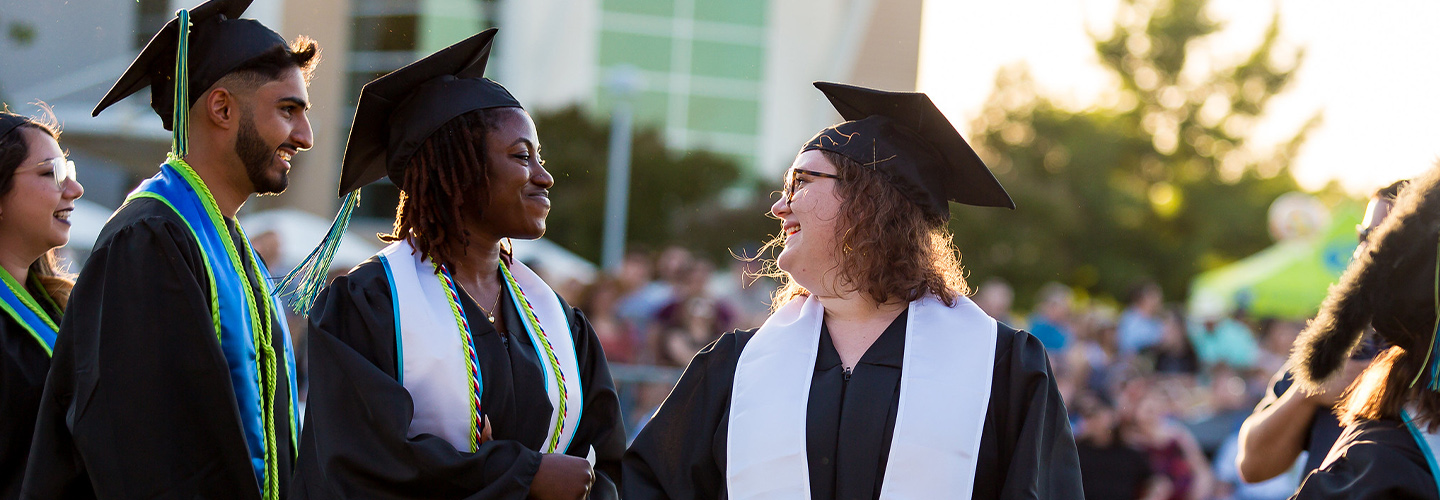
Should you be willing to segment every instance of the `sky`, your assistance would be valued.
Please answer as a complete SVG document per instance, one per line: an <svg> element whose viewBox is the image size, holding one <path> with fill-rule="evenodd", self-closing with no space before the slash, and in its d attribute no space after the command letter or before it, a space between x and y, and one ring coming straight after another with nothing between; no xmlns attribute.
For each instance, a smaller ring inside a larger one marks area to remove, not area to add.
<svg viewBox="0 0 1440 500"><path fill-rule="evenodd" d="M1291 169L1304 188L1317 190L1334 178L1354 194L1363 194L1396 180L1413 176L1440 161L1440 29L1440 2L1420 0L1357 3L1334 0L1211 0L1209 16L1224 23L1222 30L1192 46L1188 71L1233 65L1258 44L1272 16L1280 10L1282 49L1305 48L1305 61L1288 90L1274 98L1251 137L1260 152L1289 137L1318 110L1324 121L1310 136ZM1086 30L1107 34L1120 0L925 0L918 84L963 132L982 109L999 68L1027 64L1041 90L1068 107L1081 110L1100 100L1117 83L1100 67Z"/></svg>

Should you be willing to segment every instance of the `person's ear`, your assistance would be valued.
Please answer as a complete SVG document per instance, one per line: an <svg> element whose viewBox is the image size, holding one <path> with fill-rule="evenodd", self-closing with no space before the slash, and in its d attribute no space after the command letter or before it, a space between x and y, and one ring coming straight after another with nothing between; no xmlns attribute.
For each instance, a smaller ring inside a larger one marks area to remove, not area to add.
<svg viewBox="0 0 1440 500"><path fill-rule="evenodd" d="M239 102L236 95L224 87L217 87L207 93L196 106L196 111L202 112L206 121L217 128L229 130L237 123L239 111Z"/></svg>

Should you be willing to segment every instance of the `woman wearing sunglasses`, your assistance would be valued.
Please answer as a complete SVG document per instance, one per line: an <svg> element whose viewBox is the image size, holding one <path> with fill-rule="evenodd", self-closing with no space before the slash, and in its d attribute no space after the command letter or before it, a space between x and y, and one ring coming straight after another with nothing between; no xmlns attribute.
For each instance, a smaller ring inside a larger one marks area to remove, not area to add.
<svg viewBox="0 0 1440 500"><path fill-rule="evenodd" d="M771 214L782 221L782 232L772 244L782 249L775 261L783 286L774 300L775 311L758 330L728 333L696 355L671 394L636 439L623 461L625 499L885 498L1075 498L1081 491L1077 454L1064 408L1041 343L1029 334L995 322L965 296L970 292L947 226L950 201L979 206L1014 208L1013 202L970 147L924 94L888 92L831 83L817 83L846 121L818 133L798 154Z"/></svg>
<svg viewBox="0 0 1440 500"><path fill-rule="evenodd" d="M61 149L52 117L44 121L0 111L0 281L0 350L0 407L4 413L0 418L0 499L17 499L56 333L73 282L59 271L54 250L68 243L70 227L69 216L84 189L75 179L74 166Z"/></svg>

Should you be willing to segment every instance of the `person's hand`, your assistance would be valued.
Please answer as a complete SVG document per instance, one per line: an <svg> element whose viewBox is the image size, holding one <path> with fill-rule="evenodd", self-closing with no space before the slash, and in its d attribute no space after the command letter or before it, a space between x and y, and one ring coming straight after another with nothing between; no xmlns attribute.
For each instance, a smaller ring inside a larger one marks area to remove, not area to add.
<svg viewBox="0 0 1440 500"><path fill-rule="evenodd" d="M1346 363L1341 373L1322 386L1318 392L1307 395L1307 399L1318 406L1326 408L1333 408L1350 384L1369 366L1370 360L1357 360L1349 359Z"/></svg>
<svg viewBox="0 0 1440 500"><path fill-rule="evenodd" d="M492 432L490 423L488 420L488 415L482 415L482 426L483 426L478 444L483 444L492 440Z"/></svg>
<svg viewBox="0 0 1440 500"><path fill-rule="evenodd" d="M531 484L530 497L539 500L582 500L588 497L592 485L595 479L594 472L589 463L585 459L558 453L542 455L540 466Z"/></svg>

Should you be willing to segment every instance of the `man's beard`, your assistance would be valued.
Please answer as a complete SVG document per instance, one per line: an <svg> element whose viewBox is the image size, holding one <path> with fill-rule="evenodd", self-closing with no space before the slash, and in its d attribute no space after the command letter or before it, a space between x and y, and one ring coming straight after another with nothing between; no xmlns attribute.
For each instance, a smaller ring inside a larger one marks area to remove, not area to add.
<svg viewBox="0 0 1440 500"><path fill-rule="evenodd" d="M269 177L267 171L273 162L277 149L267 146L255 126L252 114L247 110L242 113L235 147L235 151L245 167L247 176L251 182L255 193L262 194L281 194L288 186L288 173L281 171L277 179Z"/></svg>

